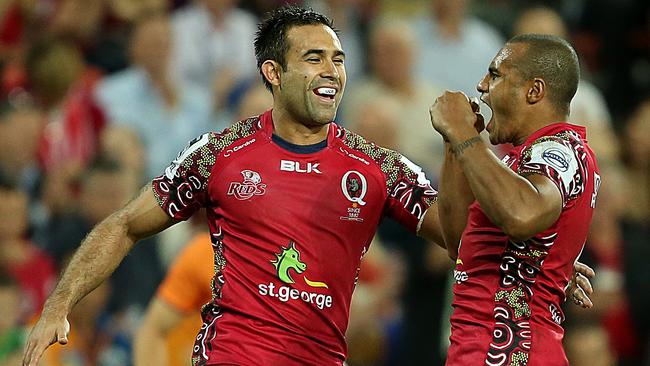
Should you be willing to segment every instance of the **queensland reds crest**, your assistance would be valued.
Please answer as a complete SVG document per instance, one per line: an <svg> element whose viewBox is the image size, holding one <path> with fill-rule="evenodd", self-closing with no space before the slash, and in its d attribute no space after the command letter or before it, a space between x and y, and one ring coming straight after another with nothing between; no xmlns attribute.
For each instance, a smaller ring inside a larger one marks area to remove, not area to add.
<svg viewBox="0 0 650 366"><path fill-rule="evenodd" d="M257 172L250 170L243 170L241 173L243 177L243 182L231 182L228 190L227 195L231 195L240 200L246 200L256 195L261 195L265 194L266 183L261 183L261 176Z"/></svg>
<svg viewBox="0 0 650 366"><path fill-rule="evenodd" d="M350 201L358 204L362 206L366 204L366 202L362 200L365 196L367 191L367 185L366 178L360 173L356 171L349 171L343 175L341 182L341 188L344 196Z"/></svg>

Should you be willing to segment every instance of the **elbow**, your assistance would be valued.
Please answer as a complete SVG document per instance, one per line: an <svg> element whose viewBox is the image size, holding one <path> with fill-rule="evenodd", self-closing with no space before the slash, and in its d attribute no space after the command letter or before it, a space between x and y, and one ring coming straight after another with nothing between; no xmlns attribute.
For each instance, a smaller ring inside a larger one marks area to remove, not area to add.
<svg viewBox="0 0 650 366"><path fill-rule="evenodd" d="M500 226L503 231L512 241L519 242L524 241L532 237L536 234L535 230L533 228L535 227L533 219L529 217L515 215L507 218Z"/></svg>

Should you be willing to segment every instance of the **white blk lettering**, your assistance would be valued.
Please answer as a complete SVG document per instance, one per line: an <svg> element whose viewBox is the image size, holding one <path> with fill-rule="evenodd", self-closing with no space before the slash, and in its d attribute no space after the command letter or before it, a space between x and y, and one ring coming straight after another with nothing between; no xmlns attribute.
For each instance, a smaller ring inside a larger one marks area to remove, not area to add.
<svg viewBox="0 0 650 366"><path fill-rule="evenodd" d="M312 163L310 162L301 164L300 162L287 160L281 160L280 165L280 170L283 171L302 173L309 173L322 174L319 168L319 163Z"/></svg>

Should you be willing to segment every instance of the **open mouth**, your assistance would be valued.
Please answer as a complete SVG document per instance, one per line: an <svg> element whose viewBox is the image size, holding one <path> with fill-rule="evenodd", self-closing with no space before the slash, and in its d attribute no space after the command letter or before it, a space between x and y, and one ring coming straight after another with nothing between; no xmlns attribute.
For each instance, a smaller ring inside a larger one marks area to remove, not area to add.
<svg viewBox="0 0 650 366"><path fill-rule="evenodd" d="M326 102L333 102L337 93L337 89L330 87L320 87L313 89L313 91L314 95L315 94L321 99Z"/></svg>

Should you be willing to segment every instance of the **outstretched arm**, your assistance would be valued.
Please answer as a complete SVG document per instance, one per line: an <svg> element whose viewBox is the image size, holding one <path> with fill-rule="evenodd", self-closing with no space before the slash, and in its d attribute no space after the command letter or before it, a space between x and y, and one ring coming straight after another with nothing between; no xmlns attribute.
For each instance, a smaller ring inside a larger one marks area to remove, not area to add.
<svg viewBox="0 0 650 366"><path fill-rule="evenodd" d="M24 366L36 366L46 348L57 341L62 344L66 344L69 327L66 317L77 302L94 289L111 274L138 240L161 231L175 223L159 206L149 185L147 185L136 198L101 222L86 237L74 255L53 292L46 302L40 318L30 334L26 347L23 362Z"/></svg>

